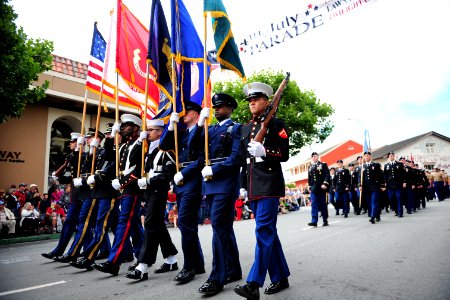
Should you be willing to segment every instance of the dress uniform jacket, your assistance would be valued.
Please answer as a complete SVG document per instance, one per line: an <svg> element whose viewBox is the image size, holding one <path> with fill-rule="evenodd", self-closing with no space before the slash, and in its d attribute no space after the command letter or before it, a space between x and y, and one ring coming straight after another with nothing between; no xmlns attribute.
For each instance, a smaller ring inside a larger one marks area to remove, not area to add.
<svg viewBox="0 0 450 300"><path fill-rule="evenodd" d="M403 187L403 183L405 183L405 172L404 165L397 161L395 161L392 163L389 162L384 165L384 174L386 185L387 188L392 189L396 189L401 188Z"/></svg>
<svg viewBox="0 0 450 300"><path fill-rule="evenodd" d="M239 192L240 153L241 124L235 123L230 119L222 125L217 124L208 128L209 142L209 159L213 161L211 166L213 173L213 180L203 181L203 195L223 193L232 193L234 197L237 197ZM196 127L194 133L195 143L204 144L204 134L200 127ZM203 152L199 160L199 164L204 164L204 158ZM215 163L214 162L215 159L223 159Z"/></svg>
<svg viewBox="0 0 450 300"><path fill-rule="evenodd" d="M130 139L124 143L121 144L119 148L119 181L123 189L122 194L127 195L140 195L142 191L137 184L137 179L141 178L142 154L142 143L135 138L134 139Z"/></svg>
<svg viewBox="0 0 450 300"><path fill-rule="evenodd" d="M265 148L266 152L266 157L252 158L247 150L249 144L255 137L261 127L261 123L257 120L253 120L242 127L241 148L241 157L246 159L242 162L241 181L241 187L247 189L249 200L265 197L285 197L285 186L283 174L280 162L286 162L289 158L289 140L285 123L282 119L273 118L269 124L267 133L262 144Z"/></svg>
<svg viewBox="0 0 450 300"><path fill-rule="evenodd" d="M350 189L350 175L349 170L344 168L340 169L336 169L336 172L333 185L337 193L338 192L344 192L347 190L345 189Z"/></svg>
<svg viewBox="0 0 450 300"><path fill-rule="evenodd" d="M100 148L96 150L95 173L95 181L93 198L109 198L117 196L117 191L111 186L111 182L115 177L115 163L114 142L114 138L106 138L104 144L104 148Z"/></svg>
<svg viewBox="0 0 450 300"><path fill-rule="evenodd" d="M353 191L357 188L358 184L358 176L359 178L357 171L354 169L353 171L349 171L350 179L350 190Z"/></svg>
<svg viewBox="0 0 450 300"><path fill-rule="evenodd" d="M375 162L372 162L364 164L363 175L363 189L366 189L366 191L374 192L381 191L381 187L385 187L385 182L383 172L380 164Z"/></svg>
<svg viewBox="0 0 450 300"><path fill-rule="evenodd" d="M319 161L310 166L308 174L308 184L312 193L326 193L327 189L322 189L321 186L324 185L329 189L332 185L329 170L327 164Z"/></svg>
<svg viewBox="0 0 450 300"><path fill-rule="evenodd" d="M82 196L80 193L80 189L74 188L73 183L73 178L77 178L78 168L79 151L72 151L65 160L68 162L62 173L59 177L59 182L62 184L72 184L71 193L71 202L84 200L83 196L87 196L85 192ZM81 162L80 166L82 167L84 161L86 157L85 153L82 154Z"/></svg>

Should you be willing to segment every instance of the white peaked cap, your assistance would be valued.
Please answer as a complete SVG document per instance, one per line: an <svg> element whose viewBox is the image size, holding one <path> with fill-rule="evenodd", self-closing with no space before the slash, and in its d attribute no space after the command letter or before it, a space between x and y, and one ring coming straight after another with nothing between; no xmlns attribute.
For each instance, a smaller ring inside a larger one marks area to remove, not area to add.
<svg viewBox="0 0 450 300"><path fill-rule="evenodd" d="M133 123L138 126L141 126L142 122L142 120L138 117L134 115L130 114L125 114L121 115L121 119L120 117L122 123L126 123L130 122Z"/></svg>
<svg viewBox="0 0 450 300"><path fill-rule="evenodd" d="M147 123L147 127L153 126L164 127L165 125L163 120L161 119L151 119L153 120L148 120Z"/></svg>
<svg viewBox="0 0 450 300"><path fill-rule="evenodd" d="M71 141L76 140L81 136L81 134L76 132L73 132L69 135L71 135L70 139Z"/></svg>
<svg viewBox="0 0 450 300"><path fill-rule="evenodd" d="M247 98L266 96L268 97L272 96L273 92L273 91L272 87L264 83L258 82L254 82L248 84L244 86L243 91Z"/></svg>

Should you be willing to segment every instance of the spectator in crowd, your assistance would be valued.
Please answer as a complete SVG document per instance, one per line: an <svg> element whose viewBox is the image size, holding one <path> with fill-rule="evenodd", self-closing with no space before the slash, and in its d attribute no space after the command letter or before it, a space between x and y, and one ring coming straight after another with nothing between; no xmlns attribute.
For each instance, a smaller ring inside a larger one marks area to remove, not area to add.
<svg viewBox="0 0 450 300"><path fill-rule="evenodd" d="M173 224L173 225L176 229L177 225L178 213L178 208L176 204L175 204L171 210L170 210L168 218L169 220L169 224Z"/></svg>
<svg viewBox="0 0 450 300"><path fill-rule="evenodd" d="M20 205L16 196L15 195L15 188L11 187L8 191L8 192L5 196L5 203L7 208L13 212L17 219L19 216L19 209Z"/></svg>
<svg viewBox="0 0 450 300"><path fill-rule="evenodd" d="M6 207L5 206L5 202L2 200L0 200L0 219L2 232L3 234L3 228L4 226L8 229L7 232L8 235L11 236L15 235L15 230L16 222L14 214Z"/></svg>
<svg viewBox="0 0 450 300"><path fill-rule="evenodd" d="M242 212L244 204L244 200L242 199L241 194L237 199L235 203L236 219L236 221L240 221L242 218Z"/></svg>
<svg viewBox="0 0 450 300"><path fill-rule="evenodd" d="M173 186L171 184L170 189L168 192L168 196L167 201L169 211L172 210L173 207L176 203L176 195L173 190Z"/></svg>
<svg viewBox="0 0 450 300"><path fill-rule="evenodd" d="M55 182L54 180L51 188L49 188L49 190L50 198L52 203L60 202L63 195L63 190L60 188L59 183L56 179ZM69 200L70 202L70 199Z"/></svg>
<svg viewBox="0 0 450 300"><path fill-rule="evenodd" d="M4 189L0 189L0 200L3 200L4 202L5 199L6 194L5 196L5 190Z"/></svg>
<svg viewBox="0 0 450 300"><path fill-rule="evenodd" d="M60 232L62 228L62 224L64 223L66 218L66 214L63 208L62 207L60 202L56 202L58 203L51 203L51 206L47 208L46 213L46 217L45 224L50 225L51 223L52 228L52 232L55 233Z"/></svg>
<svg viewBox="0 0 450 300"><path fill-rule="evenodd" d="M25 205L26 201L26 195L25 190L27 186L27 184L25 183L20 183L19 186L18 190L15 191L14 194L18 201L20 205L20 207L23 207Z"/></svg>
<svg viewBox="0 0 450 300"><path fill-rule="evenodd" d="M37 233L39 226L40 221L39 217L40 215L39 213L30 202L26 202L21 212L21 217L20 226L24 232L33 233Z"/></svg>
<svg viewBox="0 0 450 300"><path fill-rule="evenodd" d="M70 205L71 195L71 186L72 185L68 184L66 185L65 186L64 191L61 197L60 196L60 200L62 207L66 210L64 211L68 211L69 203Z"/></svg>
<svg viewBox="0 0 450 300"><path fill-rule="evenodd" d="M50 207L51 203L47 193L44 193L42 198L38 205L39 206L37 206L41 216L41 220L43 220L43 219L46 214L48 208Z"/></svg>
<svg viewBox="0 0 450 300"><path fill-rule="evenodd" d="M38 188L36 184L31 184L30 187L29 191L26 192L26 202L30 202L34 207L38 207L39 201L40 203L41 197Z"/></svg>

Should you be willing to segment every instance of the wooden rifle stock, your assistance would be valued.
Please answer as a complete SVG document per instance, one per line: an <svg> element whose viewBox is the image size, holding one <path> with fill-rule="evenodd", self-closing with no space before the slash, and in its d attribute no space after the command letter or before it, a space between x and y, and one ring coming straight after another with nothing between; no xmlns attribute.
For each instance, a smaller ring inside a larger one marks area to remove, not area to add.
<svg viewBox="0 0 450 300"><path fill-rule="evenodd" d="M266 134L267 134L267 130L269 123L271 120L275 115L279 105L281 99L281 95L286 86L288 82L290 77L290 73L288 71L285 78L280 85L275 94L272 100L268 106L266 112L263 113L261 120L261 127L256 135L254 139L254 141L262 143Z"/></svg>

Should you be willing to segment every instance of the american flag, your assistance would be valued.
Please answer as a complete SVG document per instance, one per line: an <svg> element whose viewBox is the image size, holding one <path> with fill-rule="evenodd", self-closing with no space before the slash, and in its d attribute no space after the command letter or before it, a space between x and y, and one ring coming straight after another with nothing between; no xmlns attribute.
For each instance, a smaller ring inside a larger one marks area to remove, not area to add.
<svg viewBox="0 0 450 300"><path fill-rule="evenodd" d="M102 88L103 71L106 53L106 42L97 28L97 21L94 24L94 30L91 49L90 56L86 85L86 87L95 92L101 92Z"/></svg>

